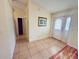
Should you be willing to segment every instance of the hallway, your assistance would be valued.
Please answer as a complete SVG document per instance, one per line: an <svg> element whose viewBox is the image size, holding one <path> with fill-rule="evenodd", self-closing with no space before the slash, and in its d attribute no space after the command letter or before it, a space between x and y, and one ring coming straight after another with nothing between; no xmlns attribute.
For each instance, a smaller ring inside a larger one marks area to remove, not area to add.
<svg viewBox="0 0 79 59"><path fill-rule="evenodd" d="M78 0L1 0L0 5L0 59L51 59L49 58L56 59L78 59ZM55 58L51 57L53 56L57 58ZM62 48L67 47L64 49ZM59 53L57 52L62 51ZM75 53L72 52L74 51ZM68 57L70 58L67 58Z"/></svg>
<svg viewBox="0 0 79 59"><path fill-rule="evenodd" d="M36 41L29 43L22 39L18 40L17 41L15 50L13 59L48 59L53 55L59 51L64 47L66 46L66 44L62 42L52 38L47 38L45 39Z"/></svg>

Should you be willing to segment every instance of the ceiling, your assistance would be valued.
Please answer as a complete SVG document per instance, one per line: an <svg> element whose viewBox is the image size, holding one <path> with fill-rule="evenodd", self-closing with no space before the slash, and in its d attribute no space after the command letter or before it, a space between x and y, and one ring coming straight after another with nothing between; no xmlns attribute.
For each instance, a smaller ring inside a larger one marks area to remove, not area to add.
<svg viewBox="0 0 79 59"><path fill-rule="evenodd" d="M71 8L77 7L78 1L76 0L31 0L34 2L38 4L42 7L53 13L61 11L66 9ZM19 8L20 9L24 11L25 11L26 6L27 4L27 0L13 0L13 7Z"/></svg>
<svg viewBox="0 0 79 59"><path fill-rule="evenodd" d="M27 0L12 0L13 9L16 10L17 9L22 12L26 12L26 9L25 9L27 5Z"/></svg>
<svg viewBox="0 0 79 59"><path fill-rule="evenodd" d="M66 9L71 8L77 7L78 1L76 0L32 0L35 2L49 11L53 13L61 11Z"/></svg>

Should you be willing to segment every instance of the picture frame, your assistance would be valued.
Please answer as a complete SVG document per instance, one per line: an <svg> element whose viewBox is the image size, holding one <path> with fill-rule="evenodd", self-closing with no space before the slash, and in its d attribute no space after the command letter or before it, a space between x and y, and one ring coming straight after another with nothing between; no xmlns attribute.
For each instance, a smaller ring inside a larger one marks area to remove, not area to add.
<svg viewBox="0 0 79 59"><path fill-rule="evenodd" d="M46 26L47 26L47 18L43 17L38 17L38 25L39 27Z"/></svg>

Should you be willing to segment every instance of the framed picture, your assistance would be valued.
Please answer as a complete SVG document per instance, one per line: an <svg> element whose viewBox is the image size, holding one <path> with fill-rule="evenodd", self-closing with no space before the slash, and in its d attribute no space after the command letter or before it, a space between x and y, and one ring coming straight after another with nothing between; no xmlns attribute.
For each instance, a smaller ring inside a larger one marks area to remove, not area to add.
<svg viewBox="0 0 79 59"><path fill-rule="evenodd" d="M47 18L43 17L38 17L38 26L47 26Z"/></svg>

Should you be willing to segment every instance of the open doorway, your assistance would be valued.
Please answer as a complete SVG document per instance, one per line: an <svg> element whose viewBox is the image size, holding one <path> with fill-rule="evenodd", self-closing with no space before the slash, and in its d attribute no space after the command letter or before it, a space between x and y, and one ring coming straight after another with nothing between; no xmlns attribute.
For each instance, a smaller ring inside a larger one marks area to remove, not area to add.
<svg viewBox="0 0 79 59"><path fill-rule="evenodd" d="M23 22L22 18L18 18L18 31L19 35L23 35Z"/></svg>

